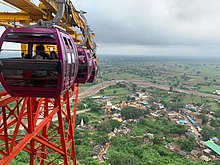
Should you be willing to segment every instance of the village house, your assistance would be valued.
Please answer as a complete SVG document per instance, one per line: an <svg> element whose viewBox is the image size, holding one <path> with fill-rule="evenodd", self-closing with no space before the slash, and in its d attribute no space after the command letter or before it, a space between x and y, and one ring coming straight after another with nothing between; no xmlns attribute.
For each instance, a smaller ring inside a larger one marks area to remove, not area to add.
<svg viewBox="0 0 220 165"><path fill-rule="evenodd" d="M172 113L168 113L168 117L171 122L176 122L180 120L185 120L183 116L175 112L170 112Z"/></svg>
<svg viewBox="0 0 220 165"><path fill-rule="evenodd" d="M209 148L209 150L205 150L203 151L207 151L211 150L213 152L208 153L209 155L213 154L212 155L214 154L218 157L220 157L220 146L219 146L212 141L207 141L203 143Z"/></svg>
<svg viewBox="0 0 220 165"><path fill-rule="evenodd" d="M191 104L188 104L183 107L192 111L197 111L198 109L199 108Z"/></svg>
<svg viewBox="0 0 220 165"><path fill-rule="evenodd" d="M124 134L125 135L131 132L131 129L124 126L122 127L117 129L117 128L114 129L114 133L117 134Z"/></svg>
<svg viewBox="0 0 220 165"><path fill-rule="evenodd" d="M98 144L95 146L94 147L90 154L93 158L93 159L97 159L99 155L104 148L104 146L100 144Z"/></svg>
<svg viewBox="0 0 220 165"><path fill-rule="evenodd" d="M215 90L217 91L213 92L215 94L220 95L220 90Z"/></svg>
<svg viewBox="0 0 220 165"><path fill-rule="evenodd" d="M137 97L142 100L146 100L148 97L148 95L146 93L142 92L136 92Z"/></svg>
<svg viewBox="0 0 220 165"><path fill-rule="evenodd" d="M199 159L205 162L210 162L212 160L207 156L203 155L199 157Z"/></svg>
<svg viewBox="0 0 220 165"><path fill-rule="evenodd" d="M202 151L196 150L192 150L191 153L192 156L196 158L198 158L202 156Z"/></svg>

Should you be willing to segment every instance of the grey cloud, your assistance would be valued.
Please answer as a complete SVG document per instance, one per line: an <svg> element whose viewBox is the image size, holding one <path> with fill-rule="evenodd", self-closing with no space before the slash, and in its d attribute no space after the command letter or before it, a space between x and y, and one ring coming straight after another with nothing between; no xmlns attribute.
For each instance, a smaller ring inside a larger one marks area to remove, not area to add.
<svg viewBox="0 0 220 165"><path fill-rule="evenodd" d="M157 54L160 52L166 54L175 54L175 52L184 52L190 54L190 52L200 54L208 53L209 52L217 54L220 50L218 47L220 43L220 9L220 0L137 0L113 0L109 1L99 0L72 0L77 9L81 9L87 11L86 16L91 27L97 35L96 39L98 43L100 52L106 52L112 50L113 53L122 52L128 53L131 52L138 52L144 54L150 54L154 52ZM38 5L39 0L32 0ZM0 9L3 9L1 5Z"/></svg>
<svg viewBox="0 0 220 165"><path fill-rule="evenodd" d="M97 0L86 1L82 0L76 3L81 4L83 8L88 11L87 17L89 18L89 23L93 26L95 31L97 34L97 41L104 43L132 44L155 45L155 44L162 45L189 45L220 44L220 31L218 27L220 23L219 15L220 1L216 0L209 1L205 0L188 0L184 1L180 0L140 0L136 1L132 0L113 0L109 1Z"/></svg>

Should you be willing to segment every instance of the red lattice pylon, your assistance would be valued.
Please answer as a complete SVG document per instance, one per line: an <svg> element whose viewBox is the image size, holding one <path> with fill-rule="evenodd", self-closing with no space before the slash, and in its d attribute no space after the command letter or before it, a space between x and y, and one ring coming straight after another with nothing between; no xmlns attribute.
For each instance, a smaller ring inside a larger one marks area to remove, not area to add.
<svg viewBox="0 0 220 165"><path fill-rule="evenodd" d="M19 97L12 97L4 92L0 93L0 108L1 106L0 116L0 165L8 165L22 150L29 154L29 158L26 158L30 165L39 164L43 165L46 164L60 164L65 165L72 164L76 165L76 157L74 143L74 131L76 115L76 110L78 102L78 85L75 85L74 87L58 98L54 99L50 98L41 98ZM70 99L71 97L75 98L74 107L71 111Z"/></svg>

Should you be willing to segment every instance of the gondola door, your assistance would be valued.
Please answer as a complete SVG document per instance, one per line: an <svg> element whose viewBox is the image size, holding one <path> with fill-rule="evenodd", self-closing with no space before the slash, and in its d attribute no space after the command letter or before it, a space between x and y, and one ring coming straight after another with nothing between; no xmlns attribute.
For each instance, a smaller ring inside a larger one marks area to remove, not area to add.
<svg viewBox="0 0 220 165"><path fill-rule="evenodd" d="M71 76L70 78L71 74L71 59L69 45L67 41L67 35L63 34L62 33L63 44L64 42L65 55L65 59L67 59L63 62L65 62L64 66L65 64L65 70L66 70L64 78L64 82L65 88L68 88L70 85Z"/></svg>
<svg viewBox="0 0 220 165"><path fill-rule="evenodd" d="M75 68L74 70L75 66L75 58L74 54L75 52L75 48L70 39L70 36L65 34L62 35L63 40L66 53L65 54L66 59L65 63L66 69L65 80L64 78L65 84L65 88L69 87L73 85L73 79Z"/></svg>

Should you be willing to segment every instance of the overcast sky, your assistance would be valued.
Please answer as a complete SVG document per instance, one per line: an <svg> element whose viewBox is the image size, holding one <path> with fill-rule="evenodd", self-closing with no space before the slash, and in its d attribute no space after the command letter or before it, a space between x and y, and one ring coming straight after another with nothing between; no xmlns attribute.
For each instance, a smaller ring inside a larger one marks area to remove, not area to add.
<svg viewBox="0 0 220 165"><path fill-rule="evenodd" d="M87 12L86 16L89 24L96 34L96 41L99 46L98 51L99 54L108 54L153 55L204 55L209 56L216 55L220 55L220 0L112 0L108 1L102 0L71 0L79 11L81 9ZM33 0L36 4L38 0Z"/></svg>

